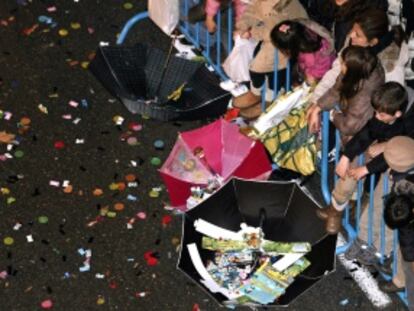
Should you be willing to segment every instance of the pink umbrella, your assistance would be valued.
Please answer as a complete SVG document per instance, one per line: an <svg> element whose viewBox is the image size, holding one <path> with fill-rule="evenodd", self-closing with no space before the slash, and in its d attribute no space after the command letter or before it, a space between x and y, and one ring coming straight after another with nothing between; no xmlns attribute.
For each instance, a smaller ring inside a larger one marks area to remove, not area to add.
<svg viewBox="0 0 414 311"><path fill-rule="evenodd" d="M171 153L161 168L160 173L167 188L172 206L181 210L186 211L186 201L191 193L190 189L195 186L206 187L210 181L218 176L225 181L233 176L245 179L266 180L271 172L271 164L261 143L253 140L241 134L237 125L220 119L212 123L197 129L180 133Z"/></svg>

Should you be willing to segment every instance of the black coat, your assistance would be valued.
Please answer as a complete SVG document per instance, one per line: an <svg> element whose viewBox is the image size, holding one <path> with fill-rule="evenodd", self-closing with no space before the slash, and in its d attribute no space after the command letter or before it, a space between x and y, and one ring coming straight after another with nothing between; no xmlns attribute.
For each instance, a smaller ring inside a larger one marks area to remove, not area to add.
<svg viewBox="0 0 414 311"><path fill-rule="evenodd" d="M372 145L375 141L379 143L385 142L396 136L407 135L403 118L399 118L392 124L387 124L377 120L374 116L359 132L354 135L350 141L346 143L343 154L351 160L358 155L366 151L370 145ZM381 154L374 158L367 164L367 168L370 174L384 172L388 167L383 155Z"/></svg>
<svg viewBox="0 0 414 311"><path fill-rule="evenodd" d="M405 227L398 230L399 236L400 249L401 249L402 256L405 261L412 262L414 261L414 222L410 222L412 223L410 224Z"/></svg>

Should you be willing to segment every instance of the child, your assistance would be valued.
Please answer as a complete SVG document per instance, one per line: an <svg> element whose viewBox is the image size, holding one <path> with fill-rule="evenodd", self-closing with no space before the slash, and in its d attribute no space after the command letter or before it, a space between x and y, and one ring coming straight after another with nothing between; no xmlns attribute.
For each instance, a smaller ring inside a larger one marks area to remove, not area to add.
<svg viewBox="0 0 414 311"><path fill-rule="evenodd" d="M305 80L309 85L315 85L330 68L335 58L335 54L332 37L327 30L312 20L306 19L296 19L281 22L274 27L270 34L273 45L279 50L280 54L290 59L292 65L292 84L296 85L301 83ZM240 116L248 119L252 119L260 115L261 111L261 103L259 103L246 108L240 108Z"/></svg>
<svg viewBox="0 0 414 311"><path fill-rule="evenodd" d="M404 79L405 79L404 68L408 60L408 47L401 33L399 28L393 28L389 32L389 25L386 13L381 9L367 9L361 13L355 18L352 29L348 35L345 46L351 45L356 46L367 47L377 56L385 71L385 81L396 81L403 85L405 84ZM340 56L334 62L331 69L327 72L318 84L313 92L311 100L312 105L309 106L307 115L310 132L318 132L320 128L320 118L319 114L315 114L313 110L318 108L316 104L321 97L333 86L340 71Z"/></svg>
<svg viewBox="0 0 414 311"><path fill-rule="evenodd" d="M208 32L213 33L216 31L216 26L215 17L220 9L223 2L226 2L222 0L206 0L205 11L206 14L205 23ZM246 5L244 2L246 2L246 0L233 0L234 8L234 14L236 22L239 20L245 9Z"/></svg>
<svg viewBox="0 0 414 311"><path fill-rule="evenodd" d="M375 56L366 48L354 46L348 46L342 53L340 61L341 63L341 72L337 78L335 83L317 102L308 118L308 122L311 123L313 118L319 118L319 115L322 110L331 110L331 118L335 126L340 132L343 143L344 143L362 128L368 121L372 117L373 109L370 103L372 92L384 83L384 71L381 65ZM339 110L334 109L339 102Z"/></svg>
<svg viewBox="0 0 414 311"><path fill-rule="evenodd" d="M295 18L307 18L307 13L299 2L299 0L254 0L247 7L240 19L236 24L236 28L235 33L240 35L243 38L252 38L259 42L254 58L250 65L250 74L251 80L249 92L233 99L233 106L237 108L247 108L256 104L261 101L261 87L267 81L267 90L274 87L272 81L273 77L275 49L271 41L270 33L274 26L284 20ZM286 68L287 60L283 55L279 55L278 69L281 71ZM266 100L271 100L273 95L270 91Z"/></svg>
<svg viewBox="0 0 414 311"><path fill-rule="evenodd" d="M332 195L332 204L328 211L318 211L319 217L327 220L326 228L329 233L334 234L338 232L343 211L356 188L356 182L368 174L384 172L387 168L383 153L386 141L395 136L401 135L405 133L405 129L404 122L401 117L407 106L408 98L405 88L396 82L388 82L380 87L373 93L371 103L375 112L374 115L362 129L352 137L349 142L345 145L343 153L336 167L336 173L341 179L335 186ZM353 161L357 156L367 150L368 156L373 158L368 164L356 167ZM352 168L350 168L352 161L353 163Z"/></svg>
<svg viewBox="0 0 414 311"><path fill-rule="evenodd" d="M310 19L296 19L282 22L275 26L271 33L271 38L274 45L277 49L292 61L297 63L299 74L304 76L304 80L310 85L317 83L330 68L333 62L336 57L333 44L333 40L328 30Z"/></svg>

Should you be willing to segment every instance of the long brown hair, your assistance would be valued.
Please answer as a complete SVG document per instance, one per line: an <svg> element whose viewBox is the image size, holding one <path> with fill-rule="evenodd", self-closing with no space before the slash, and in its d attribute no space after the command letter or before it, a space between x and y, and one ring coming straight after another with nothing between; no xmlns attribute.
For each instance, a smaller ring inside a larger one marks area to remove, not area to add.
<svg viewBox="0 0 414 311"><path fill-rule="evenodd" d="M364 81L368 79L378 64L378 60L376 56L367 48L356 46L349 46L344 49L341 55L342 60L347 68L346 72L342 79L340 87L340 95L341 101L345 101L352 98L360 91L363 86Z"/></svg>

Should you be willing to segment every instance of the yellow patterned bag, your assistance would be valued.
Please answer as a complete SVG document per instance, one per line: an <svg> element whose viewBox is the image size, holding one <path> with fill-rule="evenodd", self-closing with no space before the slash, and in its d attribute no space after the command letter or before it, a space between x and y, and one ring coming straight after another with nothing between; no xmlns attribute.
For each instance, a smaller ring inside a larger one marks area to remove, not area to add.
<svg viewBox="0 0 414 311"><path fill-rule="evenodd" d="M276 126L270 129L260 136L260 139L263 143L271 155L274 162L280 167L292 170L306 176L312 174L316 168L315 166L317 153L316 142L316 136L308 132L308 126L306 118L306 107L295 109L293 109L283 121Z"/></svg>

